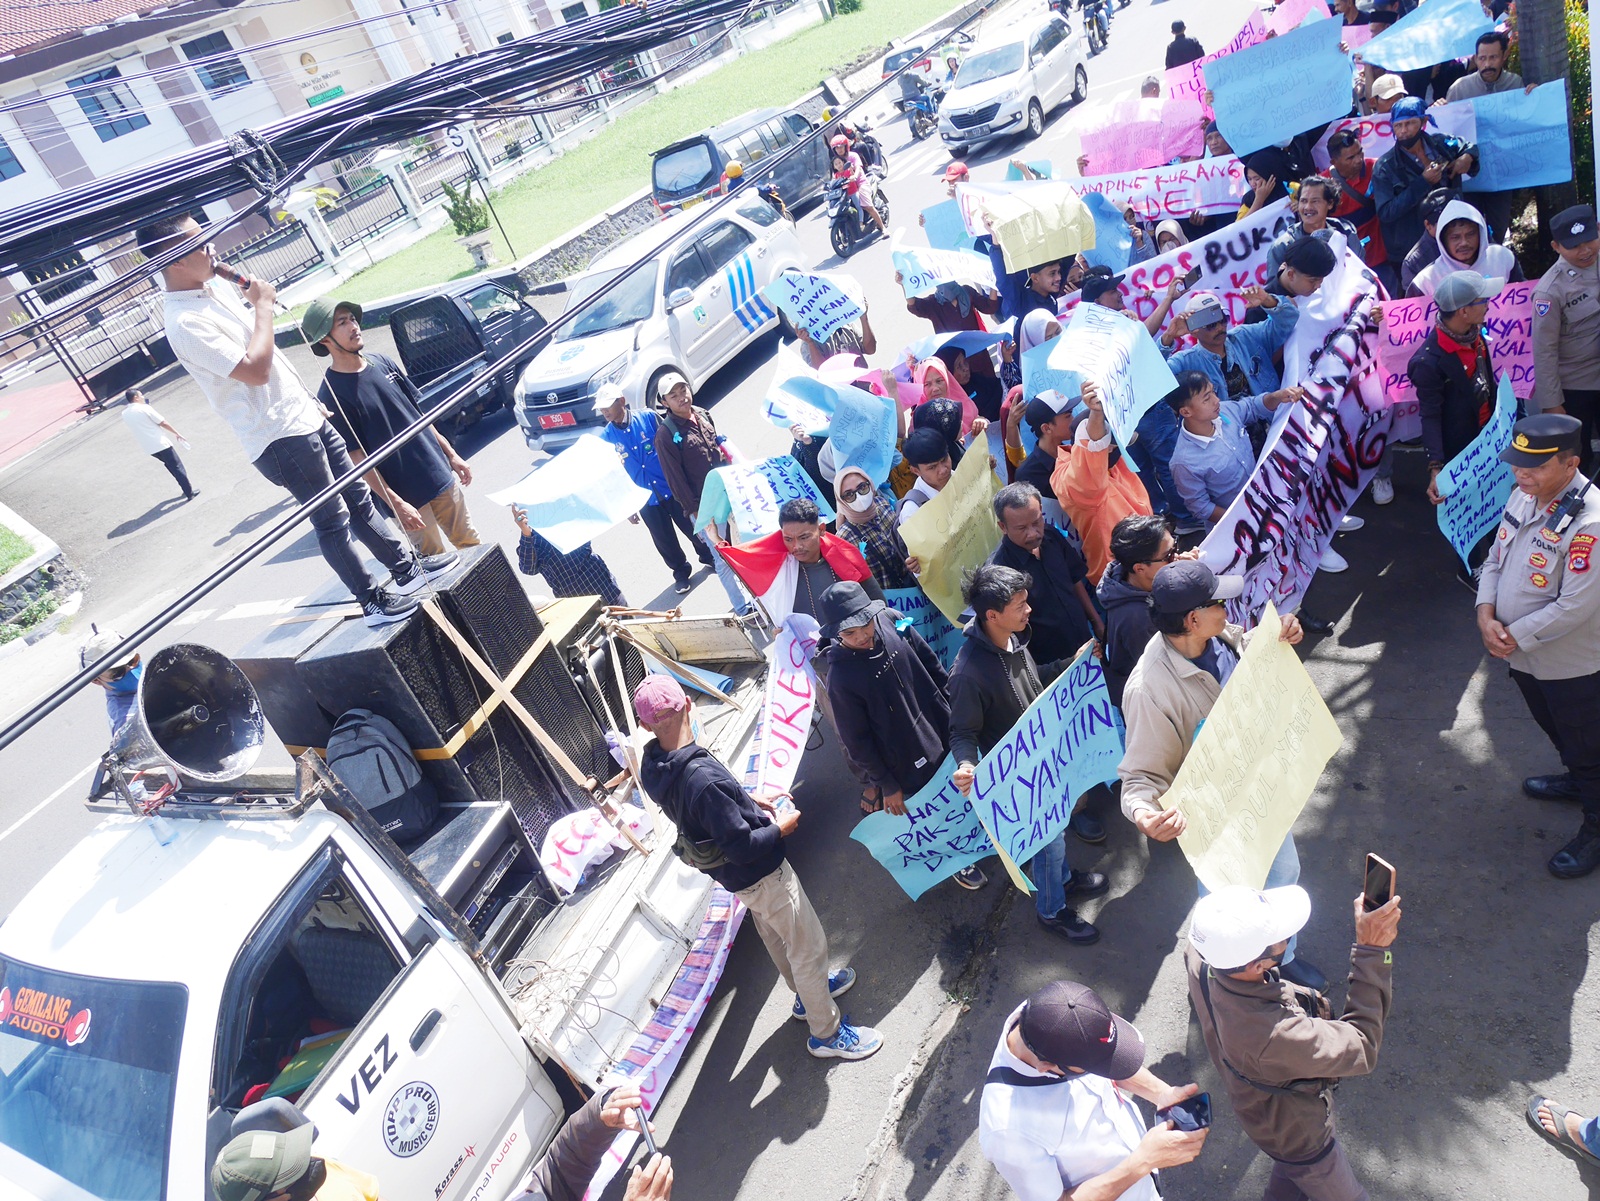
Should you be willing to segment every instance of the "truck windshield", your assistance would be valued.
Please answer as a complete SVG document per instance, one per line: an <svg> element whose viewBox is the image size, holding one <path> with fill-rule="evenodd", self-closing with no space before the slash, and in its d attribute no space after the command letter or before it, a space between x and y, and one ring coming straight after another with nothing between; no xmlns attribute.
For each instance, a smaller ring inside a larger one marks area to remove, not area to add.
<svg viewBox="0 0 1600 1201"><path fill-rule="evenodd" d="M113 980L52 971L0 956L0 1143L50 1173L106 1201L158 1201L163 1196L176 1076L188 992L182 984Z"/></svg>
<svg viewBox="0 0 1600 1201"><path fill-rule="evenodd" d="M573 321L562 325L555 340L562 341L594 335L635 323L649 317L654 309L658 263L651 262L638 270L593 307ZM574 285L568 309L575 307L617 276L622 268L597 272L580 278Z"/></svg>
<svg viewBox="0 0 1600 1201"><path fill-rule="evenodd" d="M654 159L652 170L654 190L659 198L671 200L706 188L717 182L719 171L712 158L709 142L703 138L659 153Z"/></svg>
<svg viewBox="0 0 1600 1201"><path fill-rule="evenodd" d="M1022 43L1011 43L972 56L963 63L954 82L955 88L963 87L1016 73L1020 70L1023 60Z"/></svg>

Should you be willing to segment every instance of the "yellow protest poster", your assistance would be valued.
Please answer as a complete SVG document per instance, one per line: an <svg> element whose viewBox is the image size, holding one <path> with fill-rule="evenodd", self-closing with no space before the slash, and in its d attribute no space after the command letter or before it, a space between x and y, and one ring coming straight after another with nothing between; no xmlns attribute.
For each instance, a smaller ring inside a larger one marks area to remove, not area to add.
<svg viewBox="0 0 1600 1201"><path fill-rule="evenodd" d="M1178 841L1200 881L1212 891L1233 883L1262 889L1274 857L1314 789L1328 760L1342 743L1342 733L1293 648L1276 637L1280 619L1269 602L1250 641L1161 803L1182 811L1189 825Z"/></svg>
<svg viewBox="0 0 1600 1201"><path fill-rule="evenodd" d="M983 564L998 544L1001 535L991 508L1000 483L991 469L985 443L981 437L965 455L941 493L915 511L899 529L911 555L920 560L919 582L924 592L950 621L958 625L964 606L961 595L962 573Z"/></svg>
<svg viewBox="0 0 1600 1201"><path fill-rule="evenodd" d="M983 196L982 203L996 244L1001 248L1007 270L1014 272L1094 248L1096 243L1096 229L1092 212L1068 184L1038 183L1013 193Z"/></svg>

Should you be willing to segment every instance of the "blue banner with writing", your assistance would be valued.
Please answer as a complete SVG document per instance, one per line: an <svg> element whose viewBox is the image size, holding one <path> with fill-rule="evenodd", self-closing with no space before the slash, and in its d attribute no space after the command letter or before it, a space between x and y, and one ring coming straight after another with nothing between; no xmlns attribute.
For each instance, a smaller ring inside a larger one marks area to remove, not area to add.
<svg viewBox="0 0 1600 1201"><path fill-rule="evenodd" d="M901 817L882 811L865 817L852 829L851 838L865 846L914 901L925 891L965 867L995 852L968 799L949 781L955 765L948 755L931 782L905 803L906 813Z"/></svg>

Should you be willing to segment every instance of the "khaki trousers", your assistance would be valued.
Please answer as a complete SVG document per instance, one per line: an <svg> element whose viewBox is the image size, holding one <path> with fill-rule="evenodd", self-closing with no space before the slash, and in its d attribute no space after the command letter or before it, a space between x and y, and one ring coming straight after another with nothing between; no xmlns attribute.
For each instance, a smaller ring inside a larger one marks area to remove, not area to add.
<svg viewBox="0 0 1600 1201"><path fill-rule="evenodd" d="M445 540L458 549L479 545L481 540L468 512L465 495L459 481L453 479L450 488L427 504L417 508L425 527L417 531L406 531L406 536L419 553L425 556L440 554L446 550Z"/></svg>
<svg viewBox="0 0 1600 1201"><path fill-rule="evenodd" d="M790 991L798 994L806 1011L806 1019L811 1035L823 1041L837 1034L842 1016L828 989L829 959L826 936L792 866L785 860L778 870L735 894L745 904L771 957Z"/></svg>

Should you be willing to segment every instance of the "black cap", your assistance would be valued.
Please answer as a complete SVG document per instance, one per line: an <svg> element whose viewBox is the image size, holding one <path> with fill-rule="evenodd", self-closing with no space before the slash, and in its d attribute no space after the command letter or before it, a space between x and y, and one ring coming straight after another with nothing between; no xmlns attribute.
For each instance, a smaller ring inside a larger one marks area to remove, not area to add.
<svg viewBox="0 0 1600 1201"><path fill-rule="evenodd" d="M1117 289L1125 277L1110 274L1109 269L1095 268L1086 273L1080 286L1081 300L1086 303L1095 303L1105 292Z"/></svg>
<svg viewBox="0 0 1600 1201"><path fill-rule="evenodd" d="M839 632L865 625L886 608L885 601L870 599L860 583L853 581L840 581L828 587L818 599L817 604L821 635L825 638L836 638Z"/></svg>
<svg viewBox="0 0 1600 1201"><path fill-rule="evenodd" d="M1551 461L1558 452L1565 451L1575 454L1580 453L1582 424L1578 418L1563 414L1547 413L1524 418L1515 424L1511 443L1499 456L1501 461L1513 467L1535 468Z"/></svg>
<svg viewBox="0 0 1600 1201"><path fill-rule="evenodd" d="M1565 248L1572 248L1600 237L1597 233L1596 212L1592 206L1579 204L1565 209L1551 220L1551 232L1555 241Z"/></svg>
<svg viewBox="0 0 1600 1201"><path fill-rule="evenodd" d="M1180 559L1164 567L1158 572L1152 585L1150 603L1155 611L1173 615L1184 614L1218 600L1235 599L1242 594L1244 581L1242 576L1216 576L1206 564L1198 560Z"/></svg>
<svg viewBox="0 0 1600 1201"><path fill-rule="evenodd" d="M1330 247L1318 238L1308 235L1296 239L1287 249L1282 260L1283 264L1305 275L1317 278L1324 278L1332 273L1336 265L1336 256Z"/></svg>
<svg viewBox="0 0 1600 1201"><path fill-rule="evenodd" d="M1028 402L1023 414L1023 421L1037 434L1041 427L1057 418L1062 413L1041 396L1036 396Z"/></svg>
<svg viewBox="0 0 1600 1201"><path fill-rule="evenodd" d="M1080 983L1062 980L1051 983L1033 994L1025 1003L1017 1025L1023 1042L1033 1055L1060 1068L1072 1067L1113 1080L1126 1080L1135 1074L1144 1064L1145 1046L1142 1037L1132 1024L1113 1014L1094 990Z"/></svg>

